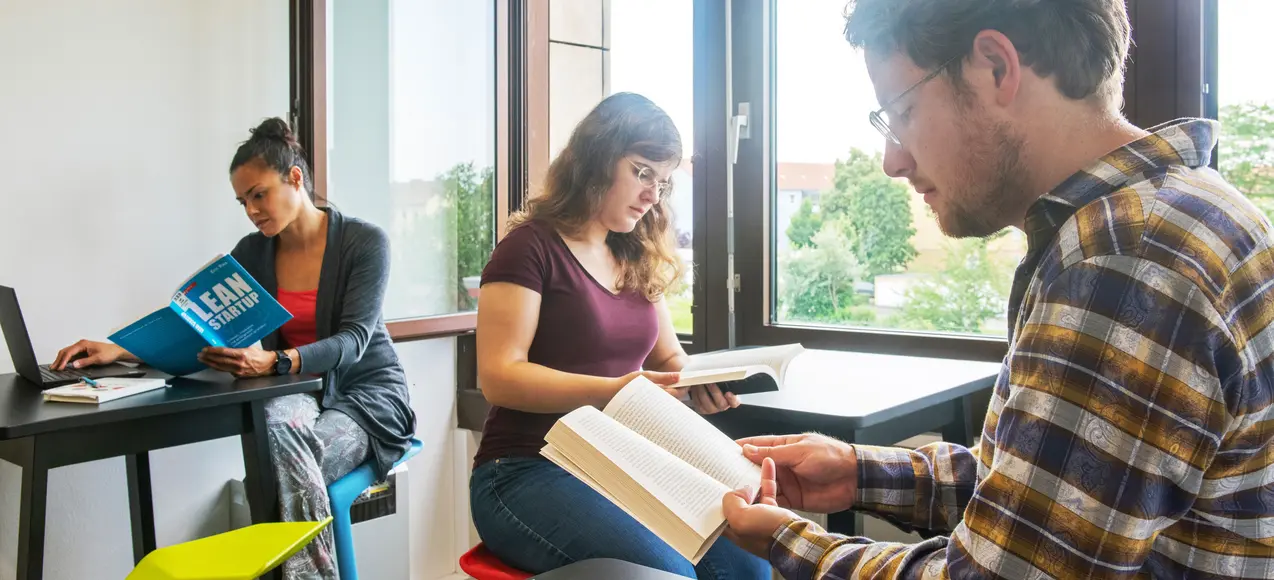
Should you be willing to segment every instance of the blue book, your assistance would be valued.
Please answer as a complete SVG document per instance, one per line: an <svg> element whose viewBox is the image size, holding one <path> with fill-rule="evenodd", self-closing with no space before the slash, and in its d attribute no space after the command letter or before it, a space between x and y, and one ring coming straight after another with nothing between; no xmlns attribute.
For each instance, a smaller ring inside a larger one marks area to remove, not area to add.
<svg viewBox="0 0 1274 580"><path fill-rule="evenodd" d="M109 339L137 357L146 364L174 376L190 374L208 368L197 359L200 350L208 346L242 348L253 345L293 318L231 255L219 255L180 285L168 305L110 334Z"/></svg>

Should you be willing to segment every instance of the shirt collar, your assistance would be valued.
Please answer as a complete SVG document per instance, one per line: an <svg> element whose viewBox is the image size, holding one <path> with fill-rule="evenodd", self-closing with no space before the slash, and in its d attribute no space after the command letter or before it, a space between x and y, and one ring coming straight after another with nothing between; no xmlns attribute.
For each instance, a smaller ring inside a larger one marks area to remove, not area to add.
<svg viewBox="0 0 1274 580"><path fill-rule="evenodd" d="M1025 222L1026 233L1031 247L1040 238L1052 238L1051 234L1080 207L1144 178L1158 168L1174 165L1194 168L1208 165L1221 126L1215 120L1186 118L1168 122L1149 129L1150 134L1112 151L1071 176L1051 191L1041 196L1028 210Z"/></svg>

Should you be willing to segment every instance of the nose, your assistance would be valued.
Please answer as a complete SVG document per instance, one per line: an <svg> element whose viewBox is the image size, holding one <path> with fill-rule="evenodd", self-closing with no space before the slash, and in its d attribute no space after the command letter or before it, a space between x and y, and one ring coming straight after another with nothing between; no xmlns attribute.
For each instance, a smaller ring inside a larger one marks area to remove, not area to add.
<svg viewBox="0 0 1274 580"><path fill-rule="evenodd" d="M651 186L642 188L640 197L641 201L653 205L658 203L660 197L659 190L660 185L656 184Z"/></svg>
<svg viewBox="0 0 1274 580"><path fill-rule="evenodd" d="M906 177L913 173L915 168L915 161L911 154L903 146L886 139L886 146L883 158L883 170L888 175L895 178L902 177Z"/></svg>

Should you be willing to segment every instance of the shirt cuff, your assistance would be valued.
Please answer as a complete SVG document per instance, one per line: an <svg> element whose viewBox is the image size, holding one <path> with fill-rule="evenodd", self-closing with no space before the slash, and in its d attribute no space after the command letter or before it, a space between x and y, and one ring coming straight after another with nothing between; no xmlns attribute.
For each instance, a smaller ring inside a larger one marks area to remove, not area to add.
<svg viewBox="0 0 1274 580"><path fill-rule="evenodd" d="M832 550L844 542L846 538L839 535L829 534L811 520L796 519L781 527L774 533L769 556L770 563L785 578L813 578L824 557Z"/></svg>
<svg viewBox="0 0 1274 580"><path fill-rule="evenodd" d="M857 484L856 495L853 499L853 509L864 509L884 503L897 504L899 495L914 495L916 484L916 473L908 450L896 447L885 447L854 444L853 448L857 458Z"/></svg>

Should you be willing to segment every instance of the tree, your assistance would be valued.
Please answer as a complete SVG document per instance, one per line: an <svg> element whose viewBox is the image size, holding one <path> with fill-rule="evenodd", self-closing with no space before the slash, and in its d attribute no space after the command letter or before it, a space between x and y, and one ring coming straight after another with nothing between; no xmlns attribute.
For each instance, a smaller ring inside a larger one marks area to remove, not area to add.
<svg viewBox="0 0 1274 580"><path fill-rule="evenodd" d="M904 304L899 314L891 320L898 327L910 329L980 333L985 320L1004 314L1011 279L1005 266L996 262L988 251L988 243L998 235L986 238L970 238L953 241L947 254L944 269L932 279L910 288L906 291Z"/></svg>
<svg viewBox="0 0 1274 580"><path fill-rule="evenodd" d="M867 298L854 292L856 282L862 279L864 270L851 250L842 230L834 224L826 224L812 238L807 246L791 248L782 262L785 266L780 274L780 302L785 319L830 323L862 323L874 321L874 311L866 304Z"/></svg>
<svg viewBox="0 0 1274 580"><path fill-rule="evenodd" d="M1249 102L1222 107L1219 115L1222 126L1222 132L1219 138L1219 150L1218 167L1224 178L1252 200L1270 219L1274 221L1274 106L1268 103L1262 104Z"/></svg>
<svg viewBox="0 0 1274 580"><path fill-rule="evenodd" d="M791 219L786 232L787 236L793 247L799 248L810 247L813 243L812 239L822 226L822 218L820 213L814 209L814 201L807 196L802 201L800 206Z"/></svg>
<svg viewBox="0 0 1274 580"><path fill-rule="evenodd" d="M818 211L809 199L803 201L786 232L793 246L799 248L811 246L814 236L826 223L835 223L842 232L856 258L864 267L868 277L900 271L917 255L910 239L915 235L910 207L910 190L883 173L881 154L869 154L857 149L851 149L848 159L835 163L832 189L822 194Z"/></svg>
<svg viewBox="0 0 1274 580"><path fill-rule="evenodd" d="M455 209L455 220L451 224L456 242L457 260L456 264L458 291L457 308L461 311L476 309L476 299L469 296L464 284L464 278L478 276L488 260L494 244L494 219L493 170L490 166L477 170L472 162L456 164L438 178L444 185L444 198L448 206Z"/></svg>

